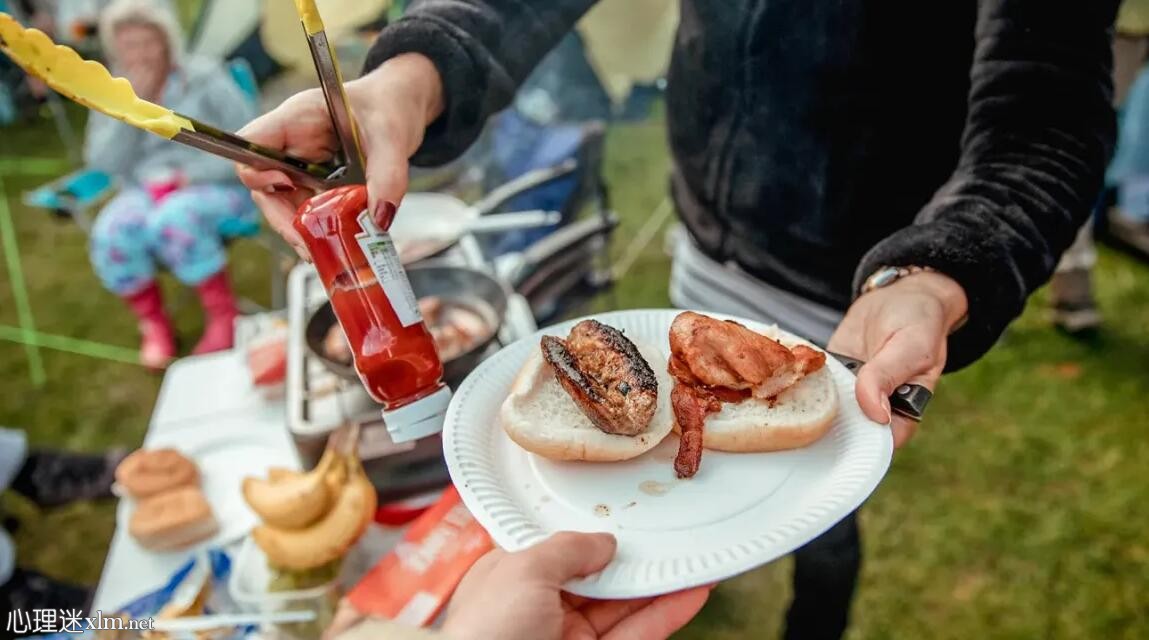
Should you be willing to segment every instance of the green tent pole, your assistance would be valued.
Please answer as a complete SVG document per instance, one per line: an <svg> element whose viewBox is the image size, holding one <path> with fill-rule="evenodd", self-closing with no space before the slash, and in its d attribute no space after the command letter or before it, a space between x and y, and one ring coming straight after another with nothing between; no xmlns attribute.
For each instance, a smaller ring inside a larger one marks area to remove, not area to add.
<svg viewBox="0 0 1149 640"><path fill-rule="evenodd" d="M9 282L18 318L20 333L28 361L31 378L34 386L42 386L46 381L46 374L36 339L36 329L20 260L18 243L3 179L0 176L0 233L2 237Z"/></svg>

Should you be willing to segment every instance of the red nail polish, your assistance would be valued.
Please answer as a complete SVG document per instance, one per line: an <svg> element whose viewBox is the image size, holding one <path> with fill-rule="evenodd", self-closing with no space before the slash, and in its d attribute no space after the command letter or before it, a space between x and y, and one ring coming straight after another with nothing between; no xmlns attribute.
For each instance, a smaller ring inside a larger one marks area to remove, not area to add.
<svg viewBox="0 0 1149 640"><path fill-rule="evenodd" d="M373 216L375 224L382 230L388 230L395 217L397 209L396 205L390 202L384 201L379 201L376 206Z"/></svg>
<svg viewBox="0 0 1149 640"><path fill-rule="evenodd" d="M295 191L295 187L290 184L272 184L269 188L272 193L287 193Z"/></svg>

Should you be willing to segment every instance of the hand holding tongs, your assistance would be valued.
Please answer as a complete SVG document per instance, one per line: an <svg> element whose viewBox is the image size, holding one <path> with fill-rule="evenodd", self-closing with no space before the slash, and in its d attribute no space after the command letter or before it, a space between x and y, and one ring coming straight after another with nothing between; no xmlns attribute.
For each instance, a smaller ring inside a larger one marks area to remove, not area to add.
<svg viewBox="0 0 1149 640"><path fill-rule="evenodd" d="M240 137L139 98L126 79L112 77L104 65L83 59L72 49L54 43L43 33L35 29L26 29L10 16L0 11L0 49L29 74L40 79L65 97L131 125L172 140L257 169L281 171L301 186L320 191L347 184L362 184L365 180L364 163L355 126L334 54L329 43L314 0L295 0L331 115L334 129L342 149L342 155L329 163L310 162L251 142Z"/></svg>
<svg viewBox="0 0 1149 640"><path fill-rule="evenodd" d="M357 128L344 87L338 61L327 35L314 0L296 0L295 4L299 13L320 84L332 119L333 128L342 151L341 157L336 157L336 162L341 164L334 174L327 178L331 186L347 184L364 184L366 180L365 161L361 148Z"/></svg>
<svg viewBox="0 0 1149 640"><path fill-rule="evenodd" d="M314 0L296 0L295 4L302 23L341 152L337 154L333 164L314 165L314 171L308 170L301 174L296 167L301 161L281 153L251 144L239 137L212 129L210 135L180 134L174 140L262 169L277 169L300 181L302 185L319 190L350 184L365 184L365 161L361 149L357 128L344 87L337 59L327 35ZM233 148L237 142L240 148Z"/></svg>

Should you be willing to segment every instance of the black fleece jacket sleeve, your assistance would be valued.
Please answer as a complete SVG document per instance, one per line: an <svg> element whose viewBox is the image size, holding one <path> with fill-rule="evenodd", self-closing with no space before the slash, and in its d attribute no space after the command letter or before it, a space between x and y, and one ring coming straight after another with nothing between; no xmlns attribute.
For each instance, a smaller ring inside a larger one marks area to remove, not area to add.
<svg viewBox="0 0 1149 640"><path fill-rule="evenodd" d="M1007 325L1022 312L1027 296L1049 279L1061 254L1068 248L1096 202L1115 135L1115 123L1111 100L1111 30L1119 1L1103 0L1051 3L1047 0L980 0L967 118L959 167L917 217L914 225L898 232L873 247L863 259L855 275L855 291L880 266L930 266L961 283L969 300L969 321L949 339L947 371L957 370L976 360L994 344Z"/></svg>
<svg viewBox="0 0 1149 640"><path fill-rule="evenodd" d="M428 128L423 144L411 160L416 165L431 166L448 162L463 153L476 139L488 117L509 105L518 87L542 59L564 36L596 0L417 0L410 5L404 16L382 32L369 53L364 70L370 71L388 59L403 53L421 53L434 63L443 81L446 104L444 114Z"/></svg>

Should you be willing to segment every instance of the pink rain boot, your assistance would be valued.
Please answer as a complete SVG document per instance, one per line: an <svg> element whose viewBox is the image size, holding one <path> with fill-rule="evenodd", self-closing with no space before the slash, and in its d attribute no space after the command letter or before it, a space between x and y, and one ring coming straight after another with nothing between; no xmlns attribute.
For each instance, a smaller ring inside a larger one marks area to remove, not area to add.
<svg viewBox="0 0 1149 640"><path fill-rule="evenodd" d="M193 350L193 354L203 354L232 349L234 342L234 325L238 312L235 300L225 271L221 271L200 284L197 288L206 316L204 334Z"/></svg>
<svg viewBox="0 0 1149 640"><path fill-rule="evenodd" d="M139 320L139 328L142 338L140 353L141 364L152 370L163 370L176 356L176 348L173 329L164 309L161 292L156 283L152 282L139 292L124 298Z"/></svg>

